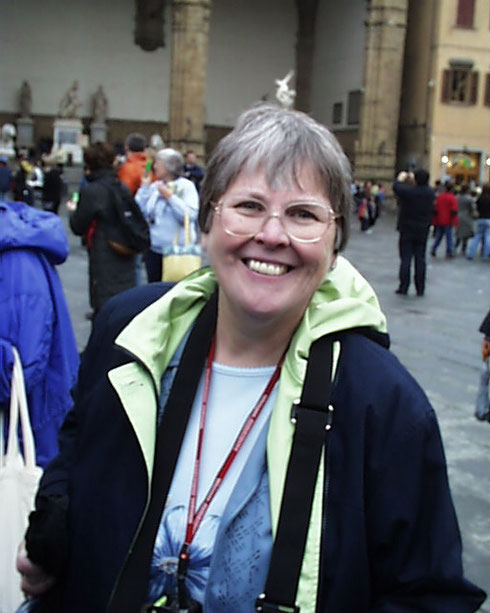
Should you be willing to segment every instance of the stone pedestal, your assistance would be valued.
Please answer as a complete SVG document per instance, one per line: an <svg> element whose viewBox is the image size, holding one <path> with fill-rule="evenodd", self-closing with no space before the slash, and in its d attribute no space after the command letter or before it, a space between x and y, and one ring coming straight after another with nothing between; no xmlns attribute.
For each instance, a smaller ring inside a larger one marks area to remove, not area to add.
<svg viewBox="0 0 490 613"><path fill-rule="evenodd" d="M107 127L106 123L99 123L93 122L90 126L90 140L92 145L98 142L102 143L107 142Z"/></svg>
<svg viewBox="0 0 490 613"><path fill-rule="evenodd" d="M32 119L28 117L21 117L16 121L17 130L16 143L17 147L32 147L34 144L34 123Z"/></svg>
<svg viewBox="0 0 490 613"><path fill-rule="evenodd" d="M59 118L54 121L53 150L61 150L65 156L67 161L71 160L75 164L82 164L83 160L82 141L82 123L80 119L74 118L61 119Z"/></svg>

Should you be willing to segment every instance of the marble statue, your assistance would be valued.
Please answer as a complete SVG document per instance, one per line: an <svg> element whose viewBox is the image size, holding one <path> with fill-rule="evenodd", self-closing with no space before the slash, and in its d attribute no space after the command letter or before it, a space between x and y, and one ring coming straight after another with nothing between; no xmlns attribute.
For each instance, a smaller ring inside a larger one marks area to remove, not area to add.
<svg viewBox="0 0 490 613"><path fill-rule="evenodd" d="M14 139L16 135L16 129L14 125L9 123L4 123L0 130L0 154L9 157L13 157L15 154L14 143Z"/></svg>
<svg viewBox="0 0 490 613"><path fill-rule="evenodd" d="M100 84L97 90L93 97L93 119L94 123L101 124L105 124L107 117L107 113L108 103L107 98L101 85Z"/></svg>
<svg viewBox="0 0 490 613"><path fill-rule="evenodd" d="M294 75L294 71L290 70L288 74L282 79L276 79L275 82L277 87L276 94L276 98L279 102L284 108L292 108L295 98L296 94L295 90L289 88L289 82Z"/></svg>
<svg viewBox="0 0 490 613"><path fill-rule="evenodd" d="M20 93L20 116L23 118L28 118L31 116L32 102L32 94L30 84L25 79L22 83Z"/></svg>
<svg viewBox="0 0 490 613"><path fill-rule="evenodd" d="M150 141L150 147L154 149L155 151L159 151L165 147L163 139L160 134L156 133L151 136Z"/></svg>
<svg viewBox="0 0 490 613"><path fill-rule="evenodd" d="M78 99L78 81L75 80L72 85L67 91L62 98L59 107L58 116L62 118L77 118L80 107L82 106Z"/></svg>

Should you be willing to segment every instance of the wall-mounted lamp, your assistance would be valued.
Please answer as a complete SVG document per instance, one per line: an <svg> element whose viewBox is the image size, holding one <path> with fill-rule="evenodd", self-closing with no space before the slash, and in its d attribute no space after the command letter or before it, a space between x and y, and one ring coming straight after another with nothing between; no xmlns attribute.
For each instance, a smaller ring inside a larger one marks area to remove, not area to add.
<svg viewBox="0 0 490 613"><path fill-rule="evenodd" d="M487 157L485 162L486 166L490 167L490 157Z"/></svg>
<svg viewBox="0 0 490 613"><path fill-rule="evenodd" d="M447 164L449 162L449 158L445 153L443 156L442 154L441 161L443 164Z"/></svg>

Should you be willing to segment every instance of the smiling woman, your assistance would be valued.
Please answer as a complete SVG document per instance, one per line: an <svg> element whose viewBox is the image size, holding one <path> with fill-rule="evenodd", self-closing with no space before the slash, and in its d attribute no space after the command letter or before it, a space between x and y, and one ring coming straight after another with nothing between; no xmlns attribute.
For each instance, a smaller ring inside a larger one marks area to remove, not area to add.
<svg viewBox="0 0 490 613"><path fill-rule="evenodd" d="M234 130L217 145L202 186L199 222L211 266L190 275L171 289L155 284L119 296L100 312L84 356L74 409L62 428L60 454L44 473L26 540L27 555L18 555L24 590L34 596L47 589L43 596L28 601L31 610L68 612L203 611L207 613L248 613L252 611L300 611L304 613L422 610L449 613L477 611L485 594L463 578L459 532L448 483L437 419L423 391L390 352L385 319L371 286L339 252L347 243L350 203L350 169L339 144L328 130L300 112L262 104L242 114ZM56 569L48 552L56 552Z"/></svg>

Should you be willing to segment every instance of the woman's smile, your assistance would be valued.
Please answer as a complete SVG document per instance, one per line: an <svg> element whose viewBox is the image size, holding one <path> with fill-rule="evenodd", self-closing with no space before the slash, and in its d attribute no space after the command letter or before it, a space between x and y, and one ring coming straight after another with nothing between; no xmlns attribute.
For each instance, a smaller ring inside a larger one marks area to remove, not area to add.
<svg viewBox="0 0 490 613"><path fill-rule="evenodd" d="M287 273L291 268L283 264L273 263L256 259L246 258L242 260L247 267L254 272L264 275L269 276L281 276Z"/></svg>

